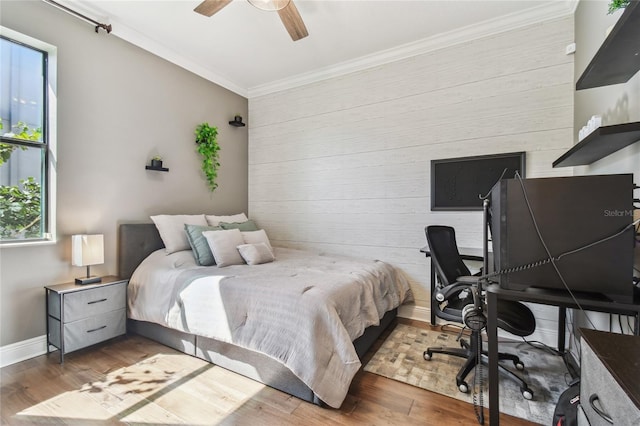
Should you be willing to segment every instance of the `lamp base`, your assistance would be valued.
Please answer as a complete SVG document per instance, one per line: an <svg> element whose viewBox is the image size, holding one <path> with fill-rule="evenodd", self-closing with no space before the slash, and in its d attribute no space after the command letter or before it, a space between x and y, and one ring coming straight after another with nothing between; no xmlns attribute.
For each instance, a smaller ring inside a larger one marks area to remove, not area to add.
<svg viewBox="0 0 640 426"><path fill-rule="evenodd" d="M102 281L101 277L95 276L90 276L88 277L76 278L75 281L76 284L84 285L86 284L97 283Z"/></svg>

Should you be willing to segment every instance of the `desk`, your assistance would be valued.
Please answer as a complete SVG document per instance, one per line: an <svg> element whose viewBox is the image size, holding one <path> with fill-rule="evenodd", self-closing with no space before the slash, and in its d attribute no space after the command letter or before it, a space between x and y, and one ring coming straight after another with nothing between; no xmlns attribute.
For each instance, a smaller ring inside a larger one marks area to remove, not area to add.
<svg viewBox="0 0 640 426"><path fill-rule="evenodd" d="M507 290L493 284L486 289L487 305L487 325L489 372L489 407L490 425L499 425L499 377L498 364L497 303L499 299L527 302L555 306L559 307L559 319L558 342L560 350L564 350L565 317L567 308L578 308L576 302L566 292L532 289L523 291ZM634 334L639 335L640 329L639 325L640 317L640 299L633 304L621 303L598 299L578 296L577 301L584 310L620 314L634 316Z"/></svg>
<svg viewBox="0 0 640 426"><path fill-rule="evenodd" d="M436 280L435 267L431 261L430 272L430 298L431 302L430 311L430 317L431 325L436 326L436 317L437 303L433 296L435 292ZM483 261L482 248L466 248L460 247L461 255L462 260ZM427 258L431 257L429 246L428 245L421 248L420 252L424 253Z"/></svg>

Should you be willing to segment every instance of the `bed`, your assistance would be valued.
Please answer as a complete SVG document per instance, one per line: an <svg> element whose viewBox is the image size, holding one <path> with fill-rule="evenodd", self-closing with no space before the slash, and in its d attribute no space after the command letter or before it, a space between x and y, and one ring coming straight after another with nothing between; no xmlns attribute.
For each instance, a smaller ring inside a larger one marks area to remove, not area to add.
<svg viewBox="0 0 640 426"><path fill-rule="evenodd" d="M189 251L165 255L163 242L154 224L121 224L119 228L118 270L121 277L130 279L128 303L128 332L136 333L188 354L205 360L312 403L338 408L346 395L350 382L361 365L359 360L396 317L398 305L412 298L408 283L400 272L383 262L357 260L275 247L276 261L269 264L253 266L197 267ZM354 280L354 284L346 284L345 277Z"/></svg>

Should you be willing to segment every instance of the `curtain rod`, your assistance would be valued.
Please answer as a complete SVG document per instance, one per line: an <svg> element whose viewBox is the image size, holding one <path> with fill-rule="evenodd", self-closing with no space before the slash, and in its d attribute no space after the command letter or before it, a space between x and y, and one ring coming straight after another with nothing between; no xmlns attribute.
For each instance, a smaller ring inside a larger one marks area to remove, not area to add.
<svg viewBox="0 0 640 426"><path fill-rule="evenodd" d="M46 3L48 3L51 5L67 12L73 15L91 23L95 24L95 32L98 33L100 27L104 30L109 34L112 30L111 24L107 24L101 23L82 14L74 10L55 1L51 0L42 0Z"/></svg>

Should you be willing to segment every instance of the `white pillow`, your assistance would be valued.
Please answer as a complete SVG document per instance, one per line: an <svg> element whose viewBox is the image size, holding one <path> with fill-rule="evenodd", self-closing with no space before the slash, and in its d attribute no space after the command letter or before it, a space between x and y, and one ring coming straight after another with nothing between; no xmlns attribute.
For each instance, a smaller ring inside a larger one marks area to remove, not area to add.
<svg viewBox="0 0 640 426"><path fill-rule="evenodd" d="M207 226L207 222L204 214L198 215L158 215L149 217L155 224L159 232L161 238L165 246L166 253L169 254L183 250L189 250L190 247L185 230L185 224L194 225Z"/></svg>
<svg viewBox="0 0 640 426"><path fill-rule="evenodd" d="M255 244L247 244L239 245L237 249L244 260L250 265L254 265L271 262L275 260L272 250L263 242Z"/></svg>
<svg viewBox="0 0 640 426"><path fill-rule="evenodd" d="M265 243L272 252L273 250L266 232L262 229L255 231L241 231L245 244L250 244Z"/></svg>
<svg viewBox="0 0 640 426"><path fill-rule="evenodd" d="M232 229L230 230L206 231L201 234L206 238L206 239L214 257L216 265L219 267L234 265L244 264L244 261L237 248L240 245L245 244L241 232L237 229Z"/></svg>
<svg viewBox="0 0 640 426"><path fill-rule="evenodd" d="M246 222L248 219L244 212L239 214L218 216L216 215L206 215L205 217L207 222L209 226L219 226L220 222L226 222L230 223L241 222Z"/></svg>

